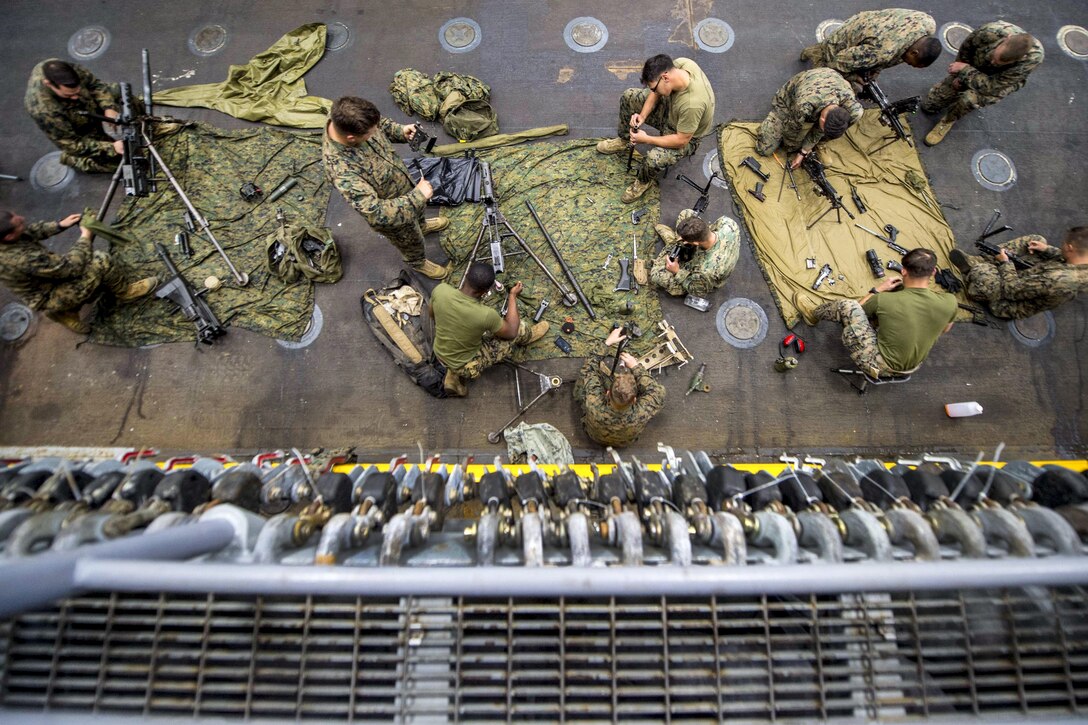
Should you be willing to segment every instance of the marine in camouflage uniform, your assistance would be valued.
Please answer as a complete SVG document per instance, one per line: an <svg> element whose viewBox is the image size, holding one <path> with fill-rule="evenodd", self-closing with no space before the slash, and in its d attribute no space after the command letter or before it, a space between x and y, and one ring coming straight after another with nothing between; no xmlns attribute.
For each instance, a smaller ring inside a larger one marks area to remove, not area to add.
<svg viewBox="0 0 1088 725"><path fill-rule="evenodd" d="M679 272L674 274L666 269L669 248L681 240L680 236L664 225L658 225L657 230L665 242L665 247L653 262L649 281L656 287L674 296L689 294L704 297L722 285L734 270L739 258L740 248L740 234L736 222L724 215L709 225L716 243L708 249L696 247L694 255L689 261L681 263ZM685 219L697 216L695 210L685 209L678 216L677 225Z"/></svg>
<svg viewBox="0 0 1088 725"><path fill-rule="evenodd" d="M634 443L649 422L664 406L666 389L658 382L640 365L629 371L634 375L637 391L635 401L620 411L612 404L609 392L612 382L602 364L611 369L612 358L608 355L592 355L587 358L581 369L573 391L574 398L582 408L582 424L588 436L602 446L622 447Z"/></svg>
<svg viewBox="0 0 1088 725"><path fill-rule="evenodd" d="M799 149L809 153L824 136L819 121L823 109L830 105L837 105L849 113L851 125L860 120L863 110L850 85L838 72L829 68L818 68L798 73L779 89L772 101L772 109L759 128L756 147L758 153L763 156L769 156L780 146L791 152Z"/></svg>
<svg viewBox="0 0 1088 725"><path fill-rule="evenodd" d="M86 112L104 115L107 110L120 111L120 88L118 84L108 84L98 80L90 71L74 63L69 64L79 78L79 95L71 100L62 98L44 84L43 66L54 59L49 59L36 65L28 82L24 101L25 109L39 127L61 151L61 163L86 173L113 173L122 159L114 147L115 140L106 133L101 122L80 114Z"/></svg>
<svg viewBox="0 0 1088 725"><path fill-rule="evenodd" d="M41 242L60 233L78 222L78 214L58 222L40 222L24 225L21 217L0 211L0 223L12 220L6 225L13 230L0 238L0 280L31 309L43 311L51 318L78 332L86 333L90 328L78 318L79 309L87 303L104 287L122 301L130 301L151 292L158 282L154 276L129 285L120 267L106 252L92 249L93 235L83 228L79 239L65 255L50 252Z"/></svg>
<svg viewBox="0 0 1088 725"><path fill-rule="evenodd" d="M995 257L966 255L954 250L951 259L957 264L965 278L967 296L974 300L986 303L994 316L1005 319L1023 319L1056 307L1075 298L1081 291L1088 290L1088 228L1079 227L1067 234L1060 248L1048 245L1044 237L1037 235L1026 235L1000 245L1001 248L1032 263L1031 269L1018 270L1011 261L998 261ZM1080 251L1071 237L1078 234L1083 240L1084 250Z"/></svg>
<svg viewBox="0 0 1088 725"><path fill-rule="evenodd" d="M915 67L927 67L937 55L927 56L925 62L919 57L916 43L932 37L939 55L939 42L934 36L936 25L934 19L924 12L902 9L885 9L861 12L851 17L821 42L805 49L801 55L802 61L811 61L814 67L826 67L836 70L848 80L857 92L861 90L861 84L875 80L881 71L905 62ZM915 53L907 53L913 48L917 48Z"/></svg>
<svg viewBox="0 0 1088 725"><path fill-rule="evenodd" d="M339 142L333 136L333 120L327 124L323 144L324 167L328 178L344 197L366 220L374 230L389 240L400 253L407 265L439 280L445 276L446 269L426 260L423 234L443 228L449 223L446 219L427 222L424 215L428 197L412 179L406 166L394 150L392 144L407 142L406 128L382 116L370 136L354 145Z"/></svg>
<svg viewBox="0 0 1088 725"><path fill-rule="evenodd" d="M952 124L975 109L994 104L1024 86L1029 75L1044 61L1044 50L1042 44L1019 27L1004 21L995 21L981 26L969 35L960 46L956 61L949 66L949 75L931 88L920 107L927 113L946 112L925 140L928 145L934 145L944 138ZM1030 41L1025 55L1018 60L1002 63L996 59L995 50L1005 41L1016 36L1026 36Z"/></svg>

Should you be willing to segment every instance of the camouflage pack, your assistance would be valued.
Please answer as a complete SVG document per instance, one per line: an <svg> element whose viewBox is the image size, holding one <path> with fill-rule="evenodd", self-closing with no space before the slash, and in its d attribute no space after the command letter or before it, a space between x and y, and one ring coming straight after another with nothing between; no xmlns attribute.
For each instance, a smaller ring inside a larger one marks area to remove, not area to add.
<svg viewBox="0 0 1088 725"><path fill-rule="evenodd" d="M267 269L275 276L290 284L304 279L317 283L335 283L342 277L343 269L339 251L328 228L285 223L280 225L276 232L268 237L265 242L266 253L265 258Z"/></svg>
<svg viewBox="0 0 1088 725"><path fill-rule="evenodd" d="M409 68L396 71L389 89L397 106L408 115L415 114L426 120L436 120L439 112L440 98L432 81L428 76L417 70Z"/></svg>

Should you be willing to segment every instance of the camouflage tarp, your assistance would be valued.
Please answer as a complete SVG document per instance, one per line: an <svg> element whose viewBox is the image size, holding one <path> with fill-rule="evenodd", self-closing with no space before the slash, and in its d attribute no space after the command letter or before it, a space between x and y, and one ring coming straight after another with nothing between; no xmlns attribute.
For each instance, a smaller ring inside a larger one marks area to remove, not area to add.
<svg viewBox="0 0 1088 725"><path fill-rule="evenodd" d="M816 153L825 167L826 176L855 220L840 211L841 224L832 210L809 229L805 228L831 207L827 199L817 194L809 174L800 167L793 172L800 194L800 202L786 179L785 189L781 188L785 172L773 157L761 157L754 152L759 123L731 123L721 129L718 141L719 159L752 240L754 256L769 284L774 299L787 326L793 326L801 319L792 299L801 291L819 302L847 298L860 298L877 282L866 260L865 251L873 248L885 267L890 259L898 262L901 256L880 240L854 225L859 224L884 235L884 226L891 223L900 231L896 243L905 248L925 247L935 251L941 268L950 268L947 255L955 245L953 234L928 183L917 150L898 140L889 144L890 129L880 123L879 110L869 108L842 138L819 144ZM756 158L770 178L763 191L767 201L762 203L748 193L759 179L740 163L748 156ZM811 287L825 263L832 268L831 284L823 283L816 292ZM850 194L853 184L868 211L860 215ZM778 150L778 160L785 163L787 156ZM813 268L805 259L815 259Z"/></svg>
<svg viewBox="0 0 1088 725"><path fill-rule="evenodd" d="M550 303L542 318L551 324L551 331L542 339L528 348L519 348L517 360L538 360L564 356L554 341L560 335L573 347L571 357L582 357L597 350L614 323L637 323L646 335L629 346L634 355L648 351L662 315L656 293L648 286L641 286L638 293L613 291L619 278L619 259L632 257L632 238L638 238L639 256L651 261L656 238L653 226L659 218L660 198L656 186L634 205L620 202L621 193L634 177L625 173L626 155L601 155L594 149L598 139L582 139L556 143L539 143L481 151L477 155L491 165L493 181L501 213L567 289L572 288L524 203L530 200L595 310L597 321L592 321L583 306L565 307L559 293L528 255L513 256L520 248L514 239L504 241L506 271L499 279L508 286L522 280L526 288L519 299L519 313L531 318L543 297ZM481 227L484 207L482 203L446 209L451 224L441 237L442 246L455 264L450 283L458 285ZM649 209L636 227L631 221L631 213L645 206ZM571 317L576 329L568 334L559 330L566 317ZM504 298L492 294L489 301L498 309ZM610 252L613 257L607 269L601 268ZM633 302L633 312L623 314L628 301ZM486 243L479 254L489 254Z"/></svg>
<svg viewBox="0 0 1088 725"><path fill-rule="evenodd" d="M156 147L196 208L208 219L211 229L237 269L249 275L249 285L237 288L223 258L200 232L189 235L193 258L186 259L174 242L175 234L182 230L185 206L166 180L158 183L158 191L145 198L125 198L113 227L124 237L112 240L112 252L137 278L155 274L165 281L166 270L152 245L162 243L189 284L198 291L208 276L220 277L224 286L205 297L221 322L277 338L298 341L310 319L314 302L313 285L308 280L289 285L270 275L264 262L265 238L276 229L276 208L282 208L289 221L322 228L330 196L322 166L320 134L290 133L263 127L229 132L201 124L188 124L156 139ZM174 304L151 296L131 305L99 308L90 340L104 344L135 346L166 342L195 340L195 326L173 312ZM251 180L266 192L259 201L252 203L241 199L239 187ZM295 187L273 204L266 197L290 176L299 179Z"/></svg>

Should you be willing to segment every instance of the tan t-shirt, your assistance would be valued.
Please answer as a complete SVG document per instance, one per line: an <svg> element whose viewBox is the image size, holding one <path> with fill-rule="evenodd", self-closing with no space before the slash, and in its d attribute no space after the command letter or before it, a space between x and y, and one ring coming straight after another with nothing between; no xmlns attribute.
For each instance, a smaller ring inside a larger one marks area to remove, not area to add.
<svg viewBox="0 0 1088 725"><path fill-rule="evenodd" d="M686 90L670 94L669 122L677 132L690 134L695 138L699 138L709 133L712 127L715 109L715 96L707 78L698 65L692 60L685 58L676 58L673 62L674 66L687 72L690 76L690 82Z"/></svg>

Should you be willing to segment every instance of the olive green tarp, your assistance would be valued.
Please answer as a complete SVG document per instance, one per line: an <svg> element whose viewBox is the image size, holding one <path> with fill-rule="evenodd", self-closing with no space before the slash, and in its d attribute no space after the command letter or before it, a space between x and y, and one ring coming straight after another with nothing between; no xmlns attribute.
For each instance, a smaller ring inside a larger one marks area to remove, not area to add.
<svg viewBox="0 0 1088 725"><path fill-rule="evenodd" d="M299 27L283 36L269 48L242 65L231 65L225 82L192 85L156 91L152 99L155 104L188 107L196 106L215 109L241 119L299 128L324 128L332 102L328 99L308 95L303 75L324 55L327 29L324 23L311 23Z"/></svg>
<svg viewBox="0 0 1088 725"><path fill-rule="evenodd" d="M514 239L504 240L506 271L499 279L508 286L522 280L525 288L519 300L519 313L530 318L543 298L550 302L542 318L552 324L548 335L531 346L517 349L515 360L537 360L564 356L554 341L560 335L571 344L573 358L597 352L614 323L637 323L645 335L630 344L633 355L648 351L662 315L655 290L642 285L637 293L613 291L619 278L619 259L632 257L632 240L637 239L639 256L650 262L656 238L653 228L659 217L660 199L656 185L634 204L624 204L619 200L623 190L635 177L625 173L626 155L602 155L595 151L596 139L583 139L554 143L538 143L478 152L478 157L490 164L499 210L548 268L569 290L571 286L524 202L529 199L595 309L597 320L593 322L583 306L565 307L559 293L528 255L513 256L520 248ZM455 264L450 282L457 286L480 230L485 205L473 203L447 209L451 224L441 237L442 246ZM567 316L573 318L575 332L565 334L559 329ZM648 210L637 225L632 224L631 213L645 206ZM504 297L493 293L486 302L498 308ZM632 314L622 313L628 301L634 302ZM601 269L610 252L613 257L607 269ZM489 248L485 242L478 254L487 256Z"/></svg>
<svg viewBox="0 0 1088 725"><path fill-rule="evenodd" d="M192 123L159 135L154 144L195 207L207 218L213 233L239 271L249 275L249 285L237 288L224 260L201 232L189 235L193 257L187 260L174 242L175 234L183 229L185 206L166 180L158 182L158 191L144 198L126 197L111 228L99 236L111 240L111 251L133 278L155 275L165 282L167 272L153 246L157 241L167 248L176 266L195 290L202 289L205 278L215 275L224 285L205 298L221 322L283 340L298 341L310 320L314 303L313 284L305 280L289 285L270 275L264 263L265 239L277 229L276 210L281 208L289 221L322 228L329 198L321 157L321 135L317 133L290 133L266 127L229 131ZM131 346L196 339L194 324L185 320L171 302L150 296L132 304L113 306L103 297L92 328L91 341L104 344ZM241 199L239 187L252 180L266 192L255 204ZM273 204L267 201L268 193L292 176L298 184Z"/></svg>
<svg viewBox="0 0 1088 725"><path fill-rule="evenodd" d="M826 168L826 176L856 220L841 212L841 224L832 210L809 229L805 228L831 206L826 198L817 194L808 173L799 167L793 173L802 200L791 189L782 167L771 157L759 157L754 150L759 123L731 123L721 129L718 143L719 159L753 244L753 251L787 327L792 327L801 319L793 301L796 293L804 291L819 302L844 298L860 298L877 282L866 260L865 251L873 248L886 268L887 260L899 261L901 256L880 240L855 226L855 222L883 234L884 225L891 224L900 231L896 243L905 248L925 247L936 252L940 268L949 268L948 255L956 242L928 183L916 149L899 140L888 144L890 130L880 123L878 110L869 108L842 138L820 144L817 154ZM756 158L770 178L763 190L766 201L761 203L749 192L760 179L741 163L747 155ZM833 285L825 282L816 292L811 288L825 262L831 266ZM851 183L856 187L868 213L859 214L851 198ZM777 158L785 164L787 158L780 149ZM806 259L816 259L813 269L806 264Z"/></svg>

